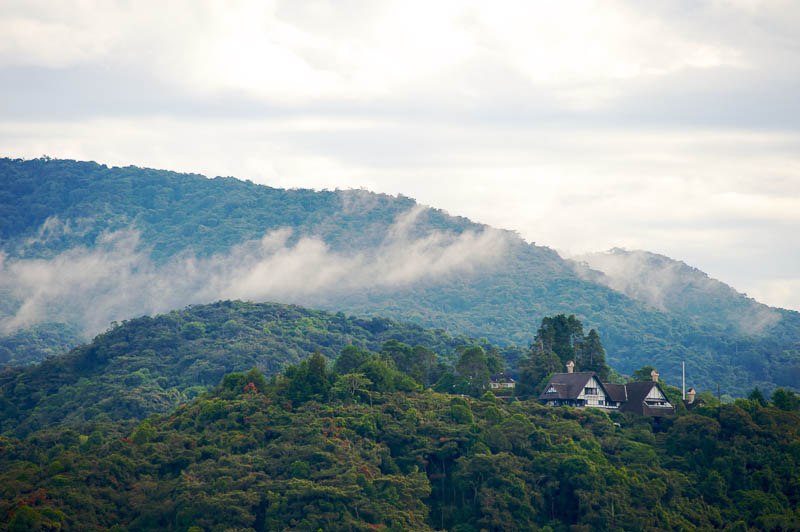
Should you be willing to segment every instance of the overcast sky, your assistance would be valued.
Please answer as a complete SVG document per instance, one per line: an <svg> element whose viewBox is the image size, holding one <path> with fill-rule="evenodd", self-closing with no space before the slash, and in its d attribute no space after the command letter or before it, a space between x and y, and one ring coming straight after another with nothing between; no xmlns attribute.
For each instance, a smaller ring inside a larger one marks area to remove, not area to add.
<svg viewBox="0 0 800 532"><path fill-rule="evenodd" d="M3 0L0 4L0 155L14 157L50 156L238 177L278 187L359 188L411 196L423 203L499 227L516 230L527 240L555 248L565 256L615 247L651 250L684 261L768 304L800 310L800 2L773 0L558 1L550 2L387 1L119 2Z"/></svg>

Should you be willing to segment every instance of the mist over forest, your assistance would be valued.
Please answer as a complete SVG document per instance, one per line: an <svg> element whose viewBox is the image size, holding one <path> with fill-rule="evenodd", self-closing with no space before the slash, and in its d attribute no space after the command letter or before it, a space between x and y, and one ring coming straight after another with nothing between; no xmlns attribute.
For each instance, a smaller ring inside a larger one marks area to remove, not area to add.
<svg viewBox="0 0 800 532"><path fill-rule="evenodd" d="M0 2L0 532L800 532L800 204L800 2L744 0L562 2L207 0L157 2L4 0Z"/></svg>
<svg viewBox="0 0 800 532"><path fill-rule="evenodd" d="M676 383L684 361L693 386L712 389L724 381L727 394L745 394L757 385L769 392L779 386L794 386L800 373L799 313L764 306L676 260L643 252L616 252L566 260L547 247L527 243L512 232L498 230L421 205L409 198L356 191L279 190L230 178L208 179L199 175L62 160L3 160L5 211L0 221L3 245L0 269L2 352L7 364L29 363L90 338L113 322L223 299L295 303L359 315L389 317L487 340L498 345L529 346L539 321L546 315L573 314L600 333L612 367L627 375L645 364L658 367L665 379Z"/></svg>
<svg viewBox="0 0 800 532"><path fill-rule="evenodd" d="M0 382L0 531L84 530L206 532L288 530L449 530L463 532L526 530L553 532L616 530L782 532L799 528L800 396L793 391L800 375L799 316L793 312L767 307L679 261L643 251L618 250L566 260L547 247L527 243L516 234L472 222L404 198L366 192L275 189L238 180L66 160L2 160L0 255ZM571 362L607 382L648 381L657 366L670 414L656 417L615 409L543 406L538 399L551 377ZM683 400L680 377L683 362L697 399ZM497 379L515 383L511 389L492 388Z"/></svg>
<svg viewBox="0 0 800 532"><path fill-rule="evenodd" d="M404 214L388 229L386 238L375 247L349 254L333 251L320 237L303 236L291 244L292 228L282 228L207 257L198 257L190 251L183 252L160 264L154 262L137 229L124 229L99 235L93 245L69 248L50 258L4 258L0 264L0 291L16 302L15 309L0 319L0 331L8 334L46 322L67 322L78 325L88 338L100 332L111 322L145 314L155 314L192 304L228 299L259 301L282 301L330 307L338 294L359 291L390 291L421 282L432 282L446 275L467 275L502 259L506 246L506 234L488 228L454 235L435 232L413 240L408 236L408 226L420 211L419 206ZM35 243L47 246L47 239L38 238ZM43 225L52 227L52 218Z"/></svg>

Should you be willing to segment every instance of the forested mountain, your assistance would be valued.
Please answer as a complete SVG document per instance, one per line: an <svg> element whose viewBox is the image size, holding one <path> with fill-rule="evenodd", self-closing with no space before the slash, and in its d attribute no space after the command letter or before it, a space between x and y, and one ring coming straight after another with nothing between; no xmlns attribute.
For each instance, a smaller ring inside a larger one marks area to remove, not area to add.
<svg viewBox="0 0 800 532"><path fill-rule="evenodd" d="M24 437L0 436L0 531L82 530L207 532L420 530L577 532L635 530L658 532L674 531L781 532L800 529L800 402L794 394L777 394L769 405L759 393L728 406L713 403L657 421L632 414L545 407L531 401L501 402L488 393L479 400L418 390L359 373L332 373L317 354L269 383L257 370L226 375L217 389L168 414L133 423L97 418L76 426L47 428ZM377 358L358 367L366 371Z"/></svg>
<svg viewBox="0 0 800 532"><path fill-rule="evenodd" d="M275 300L369 316L384 316L488 339L494 344L528 346L543 316L572 313L601 336L610 366L626 374L646 364L656 366L665 377L675 383L683 359L693 386L715 388L720 381L728 393L743 394L755 387L795 386L800 375L800 314L768 309L778 320L759 321L743 313L740 325L713 313L703 320L670 305L660 307L624 294L601 280L579 272L550 249L527 243L511 232L497 230L417 204L411 199L357 191L281 190L228 178L207 179L202 176L136 168L110 168L96 163L41 159L28 161L5 159L0 160L0 235L4 257L0 279L0 326L6 335L0 347L0 363L19 364L38 359L80 339L72 334L77 328L85 338L107 327L108 322L222 299ZM733 307L736 297L719 291L712 306Z"/></svg>

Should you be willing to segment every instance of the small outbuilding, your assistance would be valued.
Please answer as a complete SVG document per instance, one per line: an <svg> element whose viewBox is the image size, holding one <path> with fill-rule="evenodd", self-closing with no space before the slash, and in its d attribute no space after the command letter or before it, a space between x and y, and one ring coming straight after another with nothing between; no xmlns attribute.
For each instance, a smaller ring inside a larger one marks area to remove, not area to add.
<svg viewBox="0 0 800 532"><path fill-rule="evenodd" d="M500 373L491 375L489 384L492 391L514 390L516 384L514 379L509 374L505 373Z"/></svg>
<svg viewBox="0 0 800 532"><path fill-rule="evenodd" d="M682 400L687 410L691 410L706 403L702 399L696 398L696 391L694 388L690 388L686 393L686 399Z"/></svg>

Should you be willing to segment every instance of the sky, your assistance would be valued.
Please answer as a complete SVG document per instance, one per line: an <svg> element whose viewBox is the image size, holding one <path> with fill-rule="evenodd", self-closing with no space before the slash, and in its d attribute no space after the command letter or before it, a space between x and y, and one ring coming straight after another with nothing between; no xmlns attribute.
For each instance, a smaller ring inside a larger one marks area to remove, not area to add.
<svg viewBox="0 0 800 532"><path fill-rule="evenodd" d="M779 0L525 1L201 1L173 2L4 0L0 5L0 157L48 156L237 177L272 186L323 189L359 188L413 197L422 203L501 228L515 230L528 241L552 247L565 257L617 247L648 250L681 260L767 304L800 310L800 43L800 2Z"/></svg>

